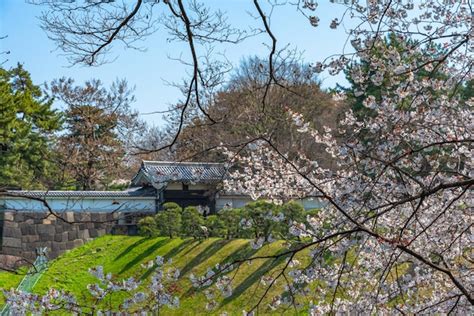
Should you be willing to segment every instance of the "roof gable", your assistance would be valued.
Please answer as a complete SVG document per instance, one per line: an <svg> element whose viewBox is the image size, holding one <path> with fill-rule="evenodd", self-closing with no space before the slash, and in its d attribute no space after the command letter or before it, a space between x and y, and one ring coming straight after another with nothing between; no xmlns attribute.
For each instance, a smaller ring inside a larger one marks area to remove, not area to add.
<svg viewBox="0 0 474 316"><path fill-rule="evenodd" d="M140 169L132 180L132 185L135 186L145 185L146 184L160 187L170 182L179 182L195 184L199 183L210 184L217 184L223 180L227 171L224 164L220 163L196 162L180 162L158 161L143 161Z"/></svg>

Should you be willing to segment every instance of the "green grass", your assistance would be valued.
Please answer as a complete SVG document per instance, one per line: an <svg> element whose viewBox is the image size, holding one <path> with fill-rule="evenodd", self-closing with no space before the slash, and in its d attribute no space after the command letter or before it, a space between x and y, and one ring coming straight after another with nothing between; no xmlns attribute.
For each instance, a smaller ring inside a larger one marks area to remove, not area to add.
<svg viewBox="0 0 474 316"><path fill-rule="evenodd" d="M242 309L250 310L259 300L267 288L260 282L263 275L277 276L287 261L287 257L254 260L251 264L244 263L237 269L229 273L233 280L233 293L232 297L216 299L221 304L210 312L204 309L207 301L203 292L192 287L188 277L192 273L199 276L204 274L209 267L213 267L218 263L223 263L252 256L261 256L274 255L287 249L278 241L254 251L247 240L226 240L215 238L198 241L191 239L148 238L124 236L105 236L96 239L81 247L69 251L60 257L50 262L49 267L32 291L43 295L50 288L60 289L73 292L82 305L93 306L93 300L86 287L92 283L97 283L97 279L90 275L88 269L99 265L103 266L106 273L111 272L116 280L121 280L132 276L143 281L142 288L146 288L152 270L147 270L140 265L154 259L157 255L164 256L166 260L172 259L173 265L181 270L182 276L174 287L176 295L180 296L181 306L176 310L165 310L164 315L219 315L224 311L231 315L242 315ZM320 281L311 285L312 294L304 297L298 297L298 301L301 305L300 309L277 310L276 314L303 314L310 301L329 300L332 292L325 291L326 285ZM280 278L266 295L257 311L259 315L272 313L268 306L273 296L281 294L286 284L284 278ZM17 285L25 273L14 274L3 272L0 276L0 288L8 289ZM125 293L116 293L107 299L107 303L117 307L123 300ZM310 257L306 250L296 256L301 263L300 268L309 264ZM349 251L346 261L354 263L356 254ZM328 257L329 264L342 262L342 258ZM399 270L403 275L406 271L407 266L401 265ZM337 293L336 296L344 297L344 293ZM391 272L389 279L396 278Z"/></svg>
<svg viewBox="0 0 474 316"><path fill-rule="evenodd" d="M99 265L103 266L106 273L111 272L116 279L124 279L131 276L142 280L146 283L151 272L142 268L141 264L153 259L158 255L164 256L166 260L172 258L174 266L182 270L182 276L178 282L176 288L177 293L180 297L181 307L176 310L167 310L165 315L219 315L225 311L232 315L241 315L244 308L248 310L256 304L266 288L260 282L262 276L269 273L276 275L287 261L282 256L278 260L270 259L258 259L249 264L244 264L228 275L234 277L233 285L234 293L230 298L217 300L222 303L214 310L210 312L205 309L206 299L202 291L197 291L192 287L188 277L192 272L196 275L202 275L210 267L214 267L217 263L228 262L240 258L246 258L252 255L271 255L283 250L281 242L277 242L267 245L256 251L249 246L248 240L225 240L213 238L202 241L196 241L192 239L147 238L122 236L104 236L73 250L50 262L49 267L34 289L34 293L43 294L50 288L62 289L72 292L83 303L89 304L93 301L86 288L88 284L98 282L95 278L89 274L88 269ZM259 308L259 314L269 313L268 304L273 296L280 294L285 284L284 279L280 279L269 292ZM117 305L125 297L120 292L112 296L111 301L113 305ZM298 314L303 311L290 310L290 314ZM306 299L300 302L306 305L310 302Z"/></svg>
<svg viewBox="0 0 474 316"><path fill-rule="evenodd" d="M10 290L12 288L16 288L19 284L27 272L27 269L22 268L15 273L13 273L5 271L1 271L0 274L0 289ZM4 298L3 293L1 293L0 296L0 308L4 303L5 299Z"/></svg>

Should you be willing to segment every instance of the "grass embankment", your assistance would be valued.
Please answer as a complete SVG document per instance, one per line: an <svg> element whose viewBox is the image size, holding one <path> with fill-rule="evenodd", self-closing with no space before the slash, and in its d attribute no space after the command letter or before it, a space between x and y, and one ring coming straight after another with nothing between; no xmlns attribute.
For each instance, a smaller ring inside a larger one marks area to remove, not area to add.
<svg viewBox="0 0 474 316"><path fill-rule="evenodd" d="M280 241L265 246L257 251L250 248L248 240L225 240L213 238L202 241L196 241L192 239L148 238L120 236L104 236L73 250L50 262L49 267L34 289L35 293L44 294L50 288L63 289L74 293L79 300L85 304L92 302L91 297L86 288L89 283L97 283L97 279L89 274L88 269L99 265L103 266L106 273L111 272L116 279L121 280L132 276L143 281L146 288L147 276L151 273L140 265L153 259L158 255L164 256L166 260L171 258L174 266L181 270L182 275L177 284L176 289L181 301L181 308L172 311L167 310L165 314L179 315L220 314L225 311L231 315L241 315L244 308L248 310L256 304L266 289L261 282L262 276L269 273L276 275L286 263L287 257L281 257L277 259L263 259L255 260L250 264L245 263L238 269L233 271L228 275L234 277L233 284L233 296L220 301L220 305L210 312L205 309L207 301L203 292L194 290L188 277L192 273L198 276L204 274L208 267L213 267L218 263L227 262L240 258L246 258L252 255L269 255L278 253L285 250ZM268 305L272 297L280 293L284 287L284 280L280 279L270 291L259 308L259 315L271 312ZM7 277L0 287L7 288L16 285L13 278ZM114 305L122 301L120 292L111 298ZM310 302L306 299L301 301L305 306ZM289 314L296 312L290 309ZM297 258L303 263L302 258Z"/></svg>
<svg viewBox="0 0 474 316"><path fill-rule="evenodd" d="M112 273L116 281L132 277L143 280L142 286L145 290L151 271L141 266L158 255L173 261L172 265L181 270L181 276L174 288L181 301L180 309L173 310L165 310L165 315L219 315L226 311L229 315L242 315L242 310L248 310L257 304L267 288L261 281L263 275L276 277L289 258L281 255L278 259L271 258L253 260L251 264L244 263L237 269L230 272L229 276L233 278L233 295L224 299L217 299L220 304L210 312L205 309L207 301L202 290L194 290L189 279L189 274L203 275L208 268L213 267L218 263L224 263L252 256L265 256L278 254L287 250L280 241L265 246L258 250L253 250L249 245L249 240L226 240L213 238L202 241L190 239L149 238L122 236L106 236L96 239L81 247L72 250L49 263L49 267L32 291L43 295L50 288L67 290L75 294L81 304L92 306L93 302L86 285L99 282L88 271L91 267L103 266L105 273ZM311 294L297 299L301 306L297 311L292 308L285 310L280 308L275 314L304 314L311 299L316 303L322 297L328 301L333 293L326 293L324 284L313 284ZM271 288L258 308L258 315L269 314L273 311L268 306L272 298L282 292L286 284L283 276ZM26 271L16 273L0 272L0 289L7 289L18 286ZM123 300L124 293L116 293L106 301L117 307ZM298 268L306 266L310 257L306 250L295 257L301 262ZM409 266L402 264L399 268L399 273L404 274ZM331 258L328 263L340 263L342 258ZM355 254L348 254L347 259L353 263ZM3 295L0 295L0 305L4 300ZM344 297L344 293L339 293L335 296ZM391 272L388 279L396 276Z"/></svg>
<svg viewBox="0 0 474 316"><path fill-rule="evenodd" d="M12 288L16 288L19 284L27 272L27 269L20 269L17 273L13 273L5 271L1 271L0 274L0 289L3 289L8 290ZM0 310L4 303L5 299L2 292L1 294L0 292Z"/></svg>

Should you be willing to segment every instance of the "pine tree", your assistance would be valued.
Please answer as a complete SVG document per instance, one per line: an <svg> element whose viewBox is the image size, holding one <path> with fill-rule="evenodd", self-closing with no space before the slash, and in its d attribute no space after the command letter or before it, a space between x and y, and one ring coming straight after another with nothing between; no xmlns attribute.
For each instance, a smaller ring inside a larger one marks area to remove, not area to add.
<svg viewBox="0 0 474 316"><path fill-rule="evenodd" d="M61 127L61 117L59 113L52 109L52 100L44 97L39 86L33 84L29 73L19 63L16 68L9 70L0 67L0 188L19 188L26 189L48 187L48 176L54 167L51 161L52 153L50 145L53 133Z"/></svg>

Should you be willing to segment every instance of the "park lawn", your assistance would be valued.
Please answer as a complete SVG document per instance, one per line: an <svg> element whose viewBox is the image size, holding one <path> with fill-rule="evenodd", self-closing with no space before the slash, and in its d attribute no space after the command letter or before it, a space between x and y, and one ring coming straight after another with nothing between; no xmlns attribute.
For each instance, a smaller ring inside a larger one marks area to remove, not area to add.
<svg viewBox="0 0 474 316"><path fill-rule="evenodd" d="M180 298L180 308L175 310L164 309L164 315L219 315L226 311L229 315L242 315L242 310L248 310L255 306L267 288L260 282L263 275L276 276L288 260L288 256L281 256L276 259L271 258L253 260L251 264L245 263L228 274L233 280L233 295L228 298L219 297L215 300L221 303L211 311L206 310L207 301L202 290L197 290L192 287L188 277L192 273L197 276L203 275L209 267L213 267L217 264L254 256L266 256L278 254L287 250L282 241L271 243L258 250L251 249L248 240L241 239L229 240L212 238L201 241L189 239L157 237L153 238L122 236L105 236L96 239L80 247L67 252L49 263L49 267L32 291L43 295L50 288L60 289L73 292L81 305L94 306L86 285L99 282L88 271L91 267L103 266L105 273L111 272L117 281L131 277L143 280L141 287L145 290L152 270L145 269L140 265L154 259L158 255L165 257L166 261L172 258L172 265L180 269L182 275L175 288L176 293ZM305 314L311 300L316 303L320 300L329 300L332 291L326 291L327 287L322 283L311 284L312 295L297 298L301 306L298 310L281 308L274 312L268 306L272 298L282 292L286 284L284 278L280 278L268 292L257 310L259 315L272 313L283 314ZM0 288L7 289L17 286L25 274L20 271L16 274L5 272L0 273ZM288 270L301 268L309 264L310 257L306 250L295 257L301 264ZM125 297L125 293L115 293L106 301L117 307ZM348 253L348 261L355 261L354 253ZM340 263L342 258L331 258L332 263ZM406 272L407 267L403 265L401 271ZM337 293L336 296L344 297L344 293ZM3 303L3 295L1 295L0 302ZM60 315L64 312L52 313ZM389 279L395 277L389 274Z"/></svg>
<svg viewBox="0 0 474 316"><path fill-rule="evenodd" d="M97 283L97 279L89 274L88 269L100 265L104 267L105 273L111 272L115 279L121 280L132 276L145 282L142 287L146 288L146 282L151 271L147 271L141 264L153 259L158 255L164 256L166 260L172 258L172 265L180 269L182 274L177 284L176 290L181 302L179 309L173 310L166 309L164 314L169 315L219 315L225 311L230 315L241 315L243 310L252 308L258 301L265 291L266 287L260 282L263 275L268 273L276 275L286 263L288 258L283 256L277 259L261 259L255 260L250 264L245 263L238 269L230 272L229 276L233 276L233 295L227 299L219 298L220 305L212 311L206 311L206 305L207 301L202 291L193 289L189 280L189 275L193 273L198 276L204 274L208 267L213 267L218 263L227 262L240 258L246 258L252 255L258 256L273 255L285 250L280 241L265 246L258 250L253 250L249 245L249 241L240 239L232 240L227 240L212 238L201 241L177 238L171 239L162 237L152 238L121 236L105 236L96 239L81 247L72 250L51 262L49 267L34 289L34 293L43 294L50 288L62 289L74 293L80 302L91 305L92 298L87 289L88 284ZM281 278L267 294L259 308L259 314L266 314L271 312L268 304L274 296L281 293L285 285L284 279ZM285 312L292 314L303 314L309 303L309 298L300 298L303 307L297 311L293 309ZM109 302L116 306L123 301L124 295L120 293L115 293ZM304 265L304 260L309 260L309 256L298 255L297 259Z"/></svg>
<svg viewBox="0 0 474 316"><path fill-rule="evenodd" d="M27 268L21 268L23 269L19 269L16 273L13 273L5 271L1 271L0 274L0 289L6 290L10 290L12 288L16 288L20 283L23 278L27 272ZM0 293L0 309L3 304L4 304L5 300L3 293Z"/></svg>

